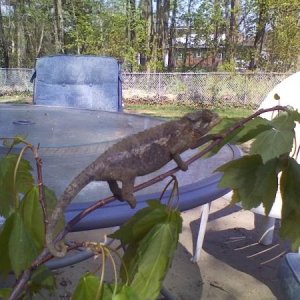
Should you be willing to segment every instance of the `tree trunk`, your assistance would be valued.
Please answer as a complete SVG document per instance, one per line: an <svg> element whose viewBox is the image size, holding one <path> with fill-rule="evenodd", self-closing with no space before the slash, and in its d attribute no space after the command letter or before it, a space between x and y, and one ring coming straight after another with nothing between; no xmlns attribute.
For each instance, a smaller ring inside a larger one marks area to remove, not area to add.
<svg viewBox="0 0 300 300"><path fill-rule="evenodd" d="M147 41L146 39L145 47L146 51L142 53L140 53L140 57L141 65L145 66L150 59L151 59L153 51L154 30L153 17L153 9L152 0L141 0L140 3L141 15L144 20L146 20L147 26ZM146 70L149 71L151 70Z"/></svg>
<svg viewBox="0 0 300 300"><path fill-rule="evenodd" d="M230 0L230 11L228 35L226 35L225 57L225 61L230 64L234 65L235 61L236 50L237 40L237 18L239 5L239 1L237 0Z"/></svg>
<svg viewBox="0 0 300 300"><path fill-rule="evenodd" d="M127 32L128 42L130 46L133 46L135 38L136 33L135 32L135 4L135 0L127 0Z"/></svg>
<svg viewBox="0 0 300 300"><path fill-rule="evenodd" d="M190 47L189 43L190 43L191 36L191 32L192 26L191 18L190 13L191 15L192 0L189 0L188 3L188 7L186 25L187 28L186 33L185 42L183 54L182 67L182 72L186 71L186 62L188 55L188 48Z"/></svg>
<svg viewBox="0 0 300 300"><path fill-rule="evenodd" d="M167 68L169 72L172 72L174 70L175 66L174 47L174 43L176 38L175 34L176 30L176 23L177 5L177 0L174 0L173 3L172 15L170 27L168 43L168 66Z"/></svg>
<svg viewBox="0 0 300 300"><path fill-rule="evenodd" d="M64 53L64 23L63 16L62 1L60 0L53 0L55 15L55 26L54 24L55 39L56 51L59 53Z"/></svg>
<svg viewBox="0 0 300 300"><path fill-rule="evenodd" d="M4 28L3 24L3 20L2 16L1 7L0 8L0 37L2 52L3 59L3 63L2 67L5 68L9 68L9 59L8 46L6 41Z"/></svg>
<svg viewBox="0 0 300 300"><path fill-rule="evenodd" d="M253 46L254 48L251 54L250 63L249 62L249 67L250 71L255 69L257 64L257 60L262 51L263 44L267 21L268 18L267 7L266 3L261 2L260 1L258 5L259 7L259 15L256 27L256 33Z"/></svg>

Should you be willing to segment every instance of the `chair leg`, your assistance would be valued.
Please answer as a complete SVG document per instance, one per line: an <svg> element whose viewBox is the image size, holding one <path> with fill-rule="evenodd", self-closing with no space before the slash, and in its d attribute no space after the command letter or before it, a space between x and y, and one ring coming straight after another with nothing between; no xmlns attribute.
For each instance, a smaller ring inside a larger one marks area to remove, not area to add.
<svg viewBox="0 0 300 300"><path fill-rule="evenodd" d="M200 258L200 256L203 244L206 228L207 223L210 209L210 203L207 203L202 206L202 212L198 234L196 248L194 252L193 256L191 260L193 262L198 262L198 261Z"/></svg>

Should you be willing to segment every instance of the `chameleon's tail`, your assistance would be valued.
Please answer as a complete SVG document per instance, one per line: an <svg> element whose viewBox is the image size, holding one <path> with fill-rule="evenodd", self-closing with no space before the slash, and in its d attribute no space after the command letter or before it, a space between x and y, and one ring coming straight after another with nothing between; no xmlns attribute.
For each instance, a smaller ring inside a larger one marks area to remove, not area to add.
<svg viewBox="0 0 300 300"><path fill-rule="evenodd" d="M91 177L88 174L86 170L85 170L74 178L64 191L60 198L59 197L58 202L52 213L49 217L47 225L46 236L46 245L51 254L57 257L63 257L66 253L66 246L62 240L55 242L54 241L58 232L57 226L59 222L64 216L64 212L66 208L81 190L88 184L92 181Z"/></svg>

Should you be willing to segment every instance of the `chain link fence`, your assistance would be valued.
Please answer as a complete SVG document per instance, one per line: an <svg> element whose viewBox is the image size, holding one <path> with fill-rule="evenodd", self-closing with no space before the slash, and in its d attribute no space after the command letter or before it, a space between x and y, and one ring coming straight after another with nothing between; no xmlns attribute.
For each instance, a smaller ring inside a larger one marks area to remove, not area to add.
<svg viewBox="0 0 300 300"><path fill-rule="evenodd" d="M25 93L32 93L33 89L33 85L30 81L33 71L32 69L18 68L2 69L0 67L0 96L12 95L16 94Z"/></svg>
<svg viewBox="0 0 300 300"><path fill-rule="evenodd" d="M204 106L228 106L257 108L271 89L289 75L280 73L236 73L238 74L227 73L135 73L123 74L123 95L125 102L142 103L174 103L195 104Z"/></svg>
<svg viewBox="0 0 300 300"><path fill-rule="evenodd" d="M208 106L228 106L257 108L272 88L291 74L275 73L239 73L235 74L229 73L122 73L124 103L145 104L194 104L205 107ZM0 69L0 97L23 93L32 93L33 89L33 85L30 81L33 71L32 69Z"/></svg>

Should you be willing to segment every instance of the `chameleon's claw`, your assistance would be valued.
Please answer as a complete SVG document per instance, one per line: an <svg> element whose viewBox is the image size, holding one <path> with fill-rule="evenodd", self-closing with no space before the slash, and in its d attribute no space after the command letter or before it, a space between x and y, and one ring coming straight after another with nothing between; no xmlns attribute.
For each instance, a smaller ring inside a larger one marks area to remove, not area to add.
<svg viewBox="0 0 300 300"><path fill-rule="evenodd" d="M131 194L132 195L127 195L122 198L125 199L125 200L129 205L132 209L136 207L136 201L135 197Z"/></svg>
<svg viewBox="0 0 300 300"><path fill-rule="evenodd" d="M188 164L186 162L182 162L179 166L179 168L183 171L187 171L188 169Z"/></svg>
<svg viewBox="0 0 300 300"><path fill-rule="evenodd" d="M132 209L134 209L136 206L136 201L134 198L134 201L130 201L128 200L127 202Z"/></svg>
<svg viewBox="0 0 300 300"><path fill-rule="evenodd" d="M132 196L133 197L126 196L128 197L119 197L116 195L114 195L118 200L122 202L126 201L129 205L131 208L135 208L136 206L136 199Z"/></svg>

